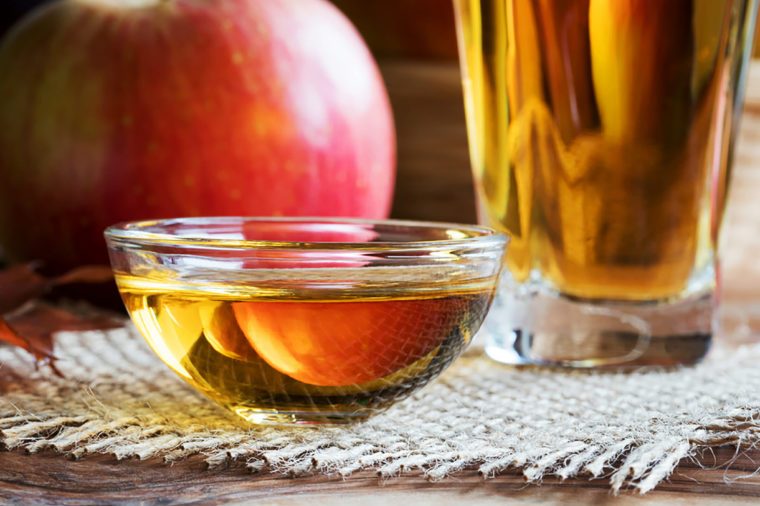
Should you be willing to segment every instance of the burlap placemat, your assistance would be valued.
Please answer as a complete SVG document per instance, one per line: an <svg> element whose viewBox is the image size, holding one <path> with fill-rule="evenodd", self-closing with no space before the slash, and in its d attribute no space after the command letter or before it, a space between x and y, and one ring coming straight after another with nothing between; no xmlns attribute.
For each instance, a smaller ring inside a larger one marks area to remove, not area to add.
<svg viewBox="0 0 760 506"><path fill-rule="evenodd" d="M694 368L633 373L596 373L517 370L501 366L479 356L465 356L436 382L404 402L365 423L356 426L300 429L250 428L187 387L156 358L131 328L106 332L66 333L58 335L59 366L66 379L55 377L46 370L36 371L26 352L6 347L0 349L0 443L8 449L21 448L34 452L50 448L75 458L94 453L110 453L121 459L161 457L171 462L201 453L211 467L242 459L252 471L299 475L316 472L345 477L358 470L375 470L382 478L417 471L436 481L466 468L476 468L486 479L511 468L519 468L530 482L552 475L562 477L607 475L614 490L630 486L646 493L669 475L680 460L708 446L756 444L760 435L760 345L714 353L706 363Z"/></svg>

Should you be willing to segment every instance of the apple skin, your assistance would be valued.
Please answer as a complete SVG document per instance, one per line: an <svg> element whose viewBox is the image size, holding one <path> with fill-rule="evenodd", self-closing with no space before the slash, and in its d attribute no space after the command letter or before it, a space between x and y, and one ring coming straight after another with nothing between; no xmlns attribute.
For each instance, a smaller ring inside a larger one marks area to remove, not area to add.
<svg viewBox="0 0 760 506"><path fill-rule="evenodd" d="M389 216L395 173L395 131L387 93L372 55L350 22L326 0L64 0L39 8L8 33L0 47L0 243L9 261L42 260L53 272L82 264L107 262L101 231L114 222L182 216L344 216L380 219Z"/></svg>

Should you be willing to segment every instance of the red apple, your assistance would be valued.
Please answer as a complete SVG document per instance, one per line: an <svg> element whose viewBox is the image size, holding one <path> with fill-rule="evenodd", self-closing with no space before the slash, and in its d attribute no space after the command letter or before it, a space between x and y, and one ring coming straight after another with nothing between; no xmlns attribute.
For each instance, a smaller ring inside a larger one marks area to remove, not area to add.
<svg viewBox="0 0 760 506"><path fill-rule="evenodd" d="M395 135L387 94L374 61L358 33L340 12L325 0L63 0L38 10L8 34L0 46L0 242L10 260L41 259L54 269L106 260L101 237L103 228L117 221L178 216L219 215L271 215L387 217L390 206L395 167Z"/></svg>

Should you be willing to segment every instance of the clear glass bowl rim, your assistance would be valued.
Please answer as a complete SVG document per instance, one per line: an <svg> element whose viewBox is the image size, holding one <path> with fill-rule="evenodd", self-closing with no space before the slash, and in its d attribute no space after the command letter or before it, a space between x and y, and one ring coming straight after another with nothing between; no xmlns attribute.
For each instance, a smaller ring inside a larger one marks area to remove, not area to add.
<svg viewBox="0 0 760 506"><path fill-rule="evenodd" d="M103 232L108 241L150 249L152 247L190 247L194 249L215 251L248 249L281 250L360 251L385 250L433 250L457 248L487 250L497 250L505 247L509 240L507 235L485 226L442 222L407 220L376 220L355 218L315 217L258 217L225 216L221 217L203 217L173 218L124 222L110 226ZM355 242L307 242L214 238L213 234L184 236L161 232L148 232L147 228L174 225L220 225L239 223L268 223L285 226L301 224L356 225L378 228L403 227L407 229L431 230L454 230L469 234L465 237L455 238L397 241Z"/></svg>

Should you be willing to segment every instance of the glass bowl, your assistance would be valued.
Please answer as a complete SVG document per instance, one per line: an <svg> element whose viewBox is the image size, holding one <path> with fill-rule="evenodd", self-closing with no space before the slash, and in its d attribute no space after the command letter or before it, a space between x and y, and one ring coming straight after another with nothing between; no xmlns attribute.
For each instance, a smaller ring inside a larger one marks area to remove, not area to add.
<svg viewBox="0 0 760 506"><path fill-rule="evenodd" d="M105 233L117 284L129 314L155 353L187 383L250 422L264 424L345 423L364 419L427 384L450 364L471 340L491 306L507 238L489 229L475 226L416 222L337 219L223 217L176 219L121 224L108 228Z"/></svg>

